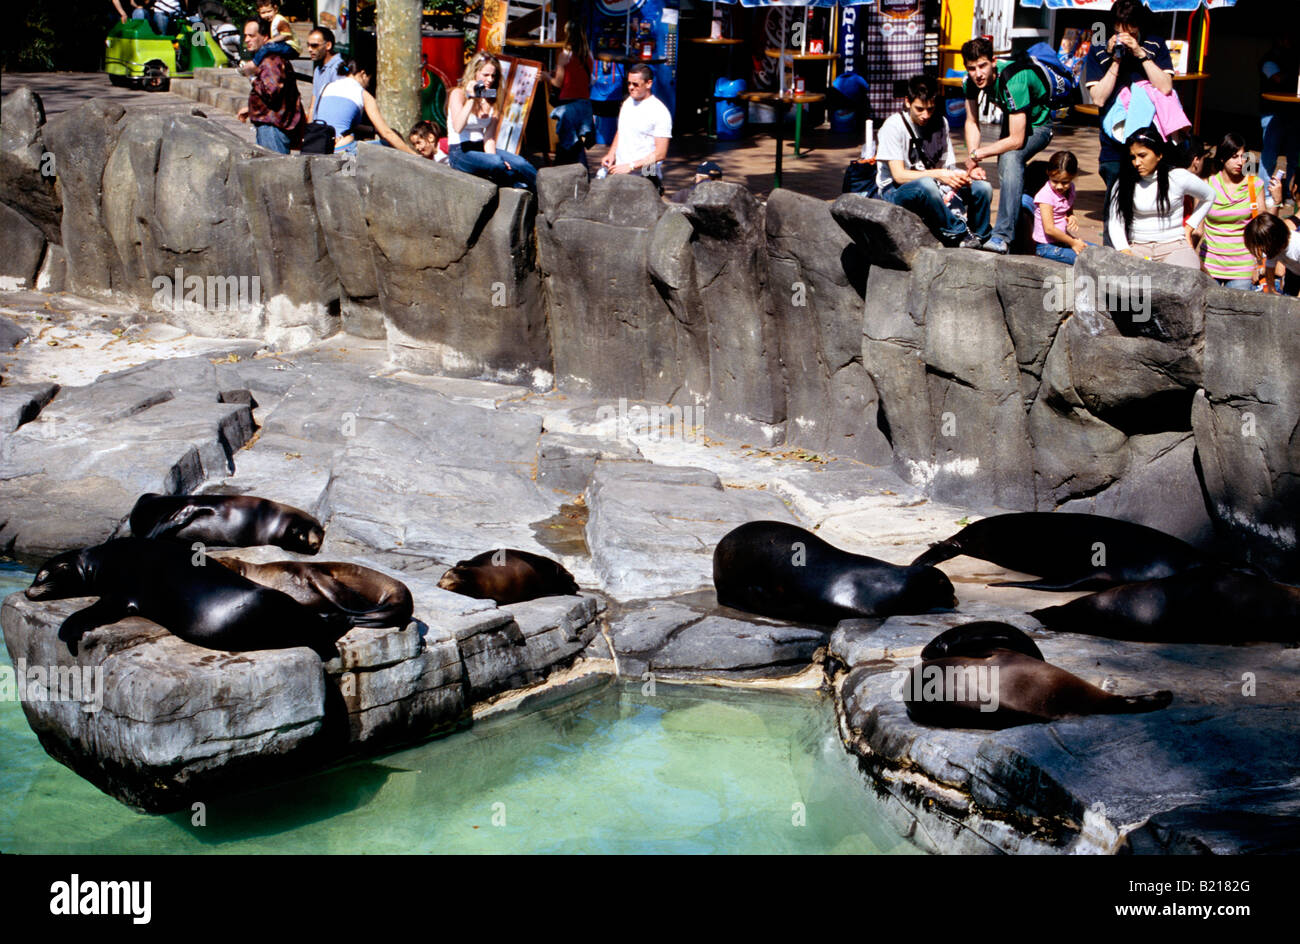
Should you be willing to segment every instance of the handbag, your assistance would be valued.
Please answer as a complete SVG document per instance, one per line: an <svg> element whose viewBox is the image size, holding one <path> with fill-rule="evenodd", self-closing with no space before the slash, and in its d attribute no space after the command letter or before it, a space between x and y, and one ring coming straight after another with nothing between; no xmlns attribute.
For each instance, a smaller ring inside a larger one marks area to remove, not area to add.
<svg viewBox="0 0 1300 944"><path fill-rule="evenodd" d="M335 138L333 126L321 120L315 120L308 125L304 131L301 152L305 154L333 154L335 149Z"/></svg>
<svg viewBox="0 0 1300 944"><path fill-rule="evenodd" d="M849 163L844 175L842 189L842 193L859 193L871 198L877 198L879 194L877 182L877 168L874 160L854 160Z"/></svg>

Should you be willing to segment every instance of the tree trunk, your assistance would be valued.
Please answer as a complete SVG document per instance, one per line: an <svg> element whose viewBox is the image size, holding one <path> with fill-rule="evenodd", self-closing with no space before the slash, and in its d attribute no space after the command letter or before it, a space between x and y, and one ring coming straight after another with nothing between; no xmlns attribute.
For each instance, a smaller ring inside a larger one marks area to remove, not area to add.
<svg viewBox="0 0 1300 944"><path fill-rule="evenodd" d="M389 125L403 137L420 118L420 78L419 74L422 0L377 0L376 29L378 79L376 97L380 111Z"/></svg>

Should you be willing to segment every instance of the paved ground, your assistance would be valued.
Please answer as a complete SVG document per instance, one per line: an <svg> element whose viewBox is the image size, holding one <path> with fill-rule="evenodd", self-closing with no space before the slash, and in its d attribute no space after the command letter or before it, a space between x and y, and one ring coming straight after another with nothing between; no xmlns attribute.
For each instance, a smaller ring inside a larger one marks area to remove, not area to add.
<svg viewBox="0 0 1300 944"><path fill-rule="evenodd" d="M725 178L745 185L764 198L773 187L774 137L762 131L737 142L717 142L698 134L675 138L668 162L666 183L669 193L690 182L695 167L703 160L713 160L723 167ZM839 195L844 169L860 148L861 140L855 135L834 135L824 128L805 132L801 158L793 158L793 143L787 140L783 167L784 185L789 188L829 200ZM112 86L105 73L7 73L0 77L0 85L5 93L21 85L28 85L41 95L48 117L73 107L90 97L106 97L124 104L165 101L194 104L175 93L148 93ZM1099 143L1095 126L1065 124L1058 127L1057 136L1041 158L1062 147L1075 153L1083 170L1077 181L1077 208L1085 240L1100 243L1104 186L1096 171ZM252 128L215 109L207 108L208 116L248 140L253 140ZM965 144L954 139L958 162L965 160ZM997 179L995 162L985 164L996 192ZM603 146L591 150L593 165L604 153ZM984 141L993 140L996 129L986 127Z"/></svg>

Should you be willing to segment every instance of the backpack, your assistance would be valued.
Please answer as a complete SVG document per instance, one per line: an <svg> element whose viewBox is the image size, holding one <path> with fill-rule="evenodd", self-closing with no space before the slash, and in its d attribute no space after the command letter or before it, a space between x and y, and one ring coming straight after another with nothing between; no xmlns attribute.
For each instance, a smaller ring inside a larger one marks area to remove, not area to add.
<svg viewBox="0 0 1300 944"><path fill-rule="evenodd" d="M875 161L854 160L849 163L844 175L842 193L860 193L870 198L878 198L879 192L876 176L877 167Z"/></svg>
<svg viewBox="0 0 1300 944"><path fill-rule="evenodd" d="M999 85L999 104L1005 100L1005 85L1008 80L1026 69L1034 69L1043 81L1048 91L1046 105L1053 111L1066 108L1081 101L1079 82L1072 69L1063 63L1054 49L1048 43L1040 42L1014 57L1008 66L1000 71L997 78Z"/></svg>

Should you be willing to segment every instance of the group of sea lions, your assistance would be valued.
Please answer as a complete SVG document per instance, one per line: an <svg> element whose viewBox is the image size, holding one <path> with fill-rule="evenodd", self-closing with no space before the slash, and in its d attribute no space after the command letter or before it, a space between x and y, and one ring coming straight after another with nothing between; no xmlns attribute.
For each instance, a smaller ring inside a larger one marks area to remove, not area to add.
<svg viewBox="0 0 1300 944"><path fill-rule="evenodd" d="M284 561L260 564L192 553L194 542L206 547L246 547L269 545L302 554L316 555L324 541L324 528L311 514L281 503L249 495L144 495L139 498L128 517L130 536L53 557L39 569L25 596L33 601L95 596L98 601L68 616L57 633L75 655L84 633L134 614L151 620L185 641L216 650L247 651L306 646L327 661L338 654L336 641L354 627L405 627L413 616L413 597L404 583L373 569L349 562ZM576 593L577 585L560 564L530 553L502 548L458 563L443 576L440 587L470 596L510 603L556 593Z"/></svg>
<svg viewBox="0 0 1300 944"><path fill-rule="evenodd" d="M1144 526L1099 515L1060 513L1011 513L984 518L934 546L904 567L837 549L801 527L776 521L748 522L725 535L714 551L714 581L720 604L770 617L831 626L843 618L895 616L957 607L951 582L933 565L959 555L971 556L1040 578L995 584L1051 591L1097 590L1068 604L1031 611L1048 629L1137 641L1205 643L1300 640L1300 591L1247 569L1230 566L1172 536ZM954 627L925 647L902 696L914 721L934 725L997 728L1082 714L1144 712L1166 707L1173 698L1167 690L1131 697L1110 694L1045 661L1032 640L1017 628L1004 623L980 622ZM959 687L993 670L998 686L995 699Z"/></svg>

